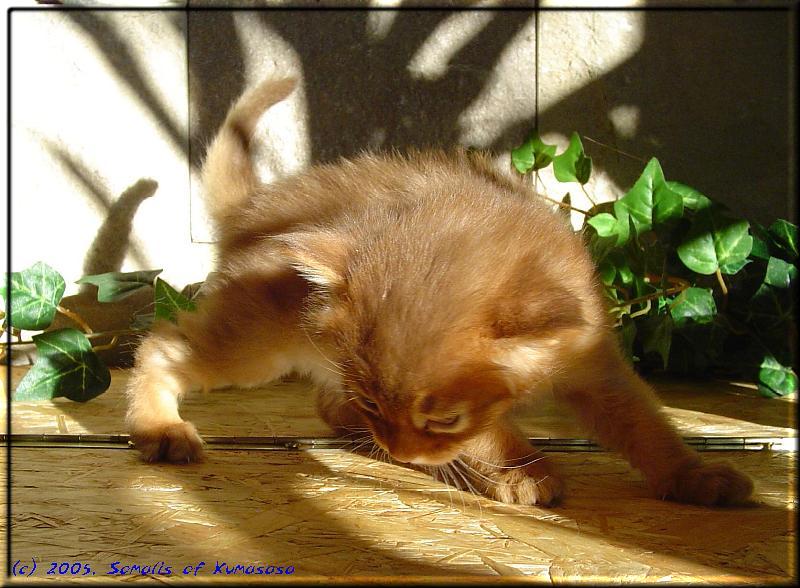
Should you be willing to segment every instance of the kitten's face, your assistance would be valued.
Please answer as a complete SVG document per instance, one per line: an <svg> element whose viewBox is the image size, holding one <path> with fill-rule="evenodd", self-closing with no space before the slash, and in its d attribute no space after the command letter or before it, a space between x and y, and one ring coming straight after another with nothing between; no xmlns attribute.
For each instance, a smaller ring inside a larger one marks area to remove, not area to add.
<svg viewBox="0 0 800 588"><path fill-rule="evenodd" d="M484 366L474 365L465 369L446 383L424 384L416 378L410 378L404 386L383 386L375 374L380 370L361 361L344 361L349 372L346 382L351 402L356 406L372 433L376 443L398 461L427 465L436 465L451 462L462 453L465 442L489 427L510 405L511 399L500 376ZM430 382L441 382L442 378L431 378Z"/></svg>

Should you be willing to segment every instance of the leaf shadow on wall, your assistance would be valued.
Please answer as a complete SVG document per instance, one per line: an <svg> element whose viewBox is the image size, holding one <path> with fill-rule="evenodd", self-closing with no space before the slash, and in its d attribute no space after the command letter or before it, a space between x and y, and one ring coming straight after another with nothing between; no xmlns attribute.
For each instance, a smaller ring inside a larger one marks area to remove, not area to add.
<svg viewBox="0 0 800 588"><path fill-rule="evenodd" d="M352 156L366 149L448 147L458 144L463 130L459 119L490 83L496 64L510 43L536 17L529 11L491 13L491 18L449 59L445 73L432 79L416 76L408 68L413 57L453 13L449 11L398 11L384 37L373 41L367 37L369 11L307 11L299 12L271 10L258 12L254 16L271 35L277 35L297 54L306 92L310 158L314 164ZM232 13L190 13L189 18L191 98L193 110L192 145L205 145L218 129L228 107L244 88L244 47ZM524 135L527 121L505 123L489 148L500 150L510 147ZM197 165L201 157L193 148L192 163ZM223 42L228 48L223 52L215 51Z"/></svg>

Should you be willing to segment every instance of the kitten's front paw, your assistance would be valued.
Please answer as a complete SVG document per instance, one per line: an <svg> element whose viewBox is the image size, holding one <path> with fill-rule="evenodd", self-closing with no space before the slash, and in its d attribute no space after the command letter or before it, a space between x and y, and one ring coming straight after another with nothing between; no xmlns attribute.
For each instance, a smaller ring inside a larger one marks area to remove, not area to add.
<svg viewBox="0 0 800 588"><path fill-rule="evenodd" d="M725 506L745 503L753 491L753 483L748 477L729 466L724 464L715 464L695 463L684 466L670 479L656 488L661 498L668 498L681 502L709 506Z"/></svg>
<svg viewBox="0 0 800 588"><path fill-rule="evenodd" d="M192 423L183 421L178 423L143 429L136 429L131 432L131 439L136 447L141 453L144 460L149 462L162 461L167 461L175 463L185 463L202 461L204 457L203 442Z"/></svg>
<svg viewBox="0 0 800 588"><path fill-rule="evenodd" d="M509 504L537 505L548 506L553 504L561 497L564 487L562 480L553 467L540 462L532 466L515 469L498 469L487 476L492 482L484 481L486 494L493 499Z"/></svg>

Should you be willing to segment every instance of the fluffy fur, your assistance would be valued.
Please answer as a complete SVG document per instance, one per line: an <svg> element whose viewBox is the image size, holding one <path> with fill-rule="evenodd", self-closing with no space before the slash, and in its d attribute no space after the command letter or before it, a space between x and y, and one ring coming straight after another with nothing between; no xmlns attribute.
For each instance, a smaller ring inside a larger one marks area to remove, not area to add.
<svg viewBox="0 0 800 588"><path fill-rule="evenodd" d="M181 313L177 324L159 323L140 346L129 390L128 427L145 460L192 461L202 458L202 442L193 426L180 418L179 399L187 390L257 385L293 371L307 374L319 388L319 414L339 433L367 431L394 459L424 467L451 463L467 485L505 503L550 504L562 494L562 483L550 459L543 459L504 416L512 405L545 384L574 409L577 416L601 443L622 453L659 496L703 505L744 502L752 492L751 480L725 465L705 465L668 424L650 387L637 376L621 356L590 258L576 235L522 185L495 172L486 156L470 152L365 155L265 185L259 183L250 161L249 140L261 112L293 91L294 80L265 81L236 102L208 153L203 175L219 241L217 271L210 276L196 313Z"/></svg>

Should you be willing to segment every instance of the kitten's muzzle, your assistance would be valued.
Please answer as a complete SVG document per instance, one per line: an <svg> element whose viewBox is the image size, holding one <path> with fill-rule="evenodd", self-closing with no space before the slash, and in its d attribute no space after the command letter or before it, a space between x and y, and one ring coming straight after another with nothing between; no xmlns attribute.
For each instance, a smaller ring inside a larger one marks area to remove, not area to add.
<svg viewBox="0 0 800 588"><path fill-rule="evenodd" d="M435 454L428 455L417 452L404 452L392 451L387 448L383 448L390 454L392 458L399 462L420 465L434 466L446 464L454 460L458 456L457 452L439 452Z"/></svg>

